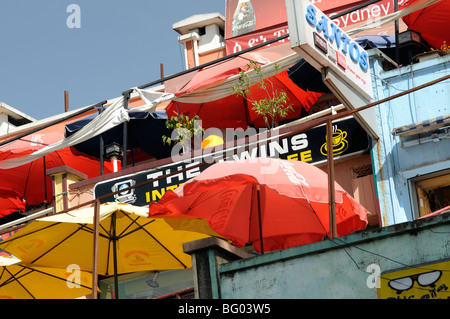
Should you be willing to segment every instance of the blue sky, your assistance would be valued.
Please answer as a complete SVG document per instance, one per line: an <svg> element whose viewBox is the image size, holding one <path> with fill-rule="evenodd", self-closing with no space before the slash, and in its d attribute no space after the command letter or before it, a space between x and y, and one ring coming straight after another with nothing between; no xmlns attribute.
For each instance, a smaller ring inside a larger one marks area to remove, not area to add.
<svg viewBox="0 0 450 319"><path fill-rule="evenodd" d="M183 70L182 48L177 39L178 33L172 29L172 24L195 14L218 12L225 16L225 0L126 0L0 0L0 100L38 120L64 112L64 90L69 91L69 111L118 96L127 89L156 80L160 77L160 63L164 64L165 75L177 73ZM68 28L66 20L74 12L66 12L69 4L77 4L81 10L81 28Z"/></svg>

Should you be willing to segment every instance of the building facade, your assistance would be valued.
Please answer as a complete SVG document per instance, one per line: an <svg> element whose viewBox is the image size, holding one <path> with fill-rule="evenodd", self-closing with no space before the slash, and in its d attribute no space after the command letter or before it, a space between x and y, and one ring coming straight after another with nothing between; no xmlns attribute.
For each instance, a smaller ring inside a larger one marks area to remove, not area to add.
<svg viewBox="0 0 450 319"><path fill-rule="evenodd" d="M450 150L448 136L449 85L447 80L376 106L379 129L379 140L372 140L371 156L381 215L380 228L362 231L346 236L258 256L246 255L223 243L202 241L185 244L185 251L195 256L197 272L196 298L254 299L262 298L313 299L448 299L450 278L448 276L450 251L448 246L449 208L449 162ZM400 68L386 65L394 62L378 50L372 50L370 54L373 73L374 99L381 100L448 75L449 56L444 52L432 52L421 57L414 63ZM436 211L441 213L433 216L426 216ZM205 258L212 255L217 258Z"/></svg>
<svg viewBox="0 0 450 319"><path fill-rule="evenodd" d="M373 147L372 156L383 225L390 225L410 221L442 209L450 205L450 142L449 138L450 88L448 81L444 81L376 106L380 136L380 140ZM378 101L440 78L449 75L450 56L442 52L431 51L418 58L415 62L405 66L387 71L383 69L383 59L378 55L372 56L374 95Z"/></svg>
<svg viewBox="0 0 450 319"><path fill-rule="evenodd" d="M417 219L450 206L450 150L449 115L450 87L446 81L376 106L376 119L378 139L372 139L352 117L332 122L345 136L337 150L343 152L335 157L335 180L349 193L370 211L369 224L371 229L344 237L257 256L248 254L217 242L208 245L191 243L185 246L185 251L195 256L194 269L161 273L147 272L120 276L119 292L123 298L150 298L180 295L192 297L192 285L197 298L362 298L412 297L412 293L389 288L389 282L408 276L418 276L422 273L448 270L449 248L445 237L449 228L448 213L429 220ZM200 172L198 168L189 171L189 164L174 162L169 158L157 160L152 159L121 171L90 179L75 171L55 170L48 173L55 178L55 212L77 206L124 187L128 187L177 171L184 171L146 186L112 196L104 201L121 201L143 206L161 198L165 190L174 188ZM436 52L418 57L414 63L398 68L379 50L375 49L370 52L370 69L372 73L373 95L375 100L380 100L449 74L450 56L442 52ZM173 29L179 33L178 41L185 47L186 70L227 55L224 36L225 20L219 13L193 16L174 24ZM284 159L305 161L327 170L326 154L320 151L326 141L324 124L299 133L307 146L293 149L288 140L279 139L266 149L278 150L273 155ZM342 109L339 101L331 94L319 99L308 114L303 114L299 122L286 123L285 129L296 131L305 122L321 114L326 116ZM436 297L448 292L449 278L441 275L424 290L419 291L421 297ZM110 298L112 294L112 278L100 280L101 298ZM216 255L206 265L198 263L206 250ZM276 37L285 32L286 23L274 26ZM138 95L131 97L129 107L142 105ZM206 269L218 271L213 277L200 271ZM248 152L240 154L240 158L259 155ZM407 267L418 271L404 274ZM245 36L246 43L257 38ZM438 243L429 250L429 242ZM199 274L208 278L213 280L203 281Z"/></svg>
<svg viewBox="0 0 450 319"><path fill-rule="evenodd" d="M225 27L225 18L219 13L212 13L210 14L200 14L189 17L173 24L172 28L180 34L178 40L184 47L184 63L186 70L218 59L225 55L224 31Z"/></svg>
<svg viewBox="0 0 450 319"><path fill-rule="evenodd" d="M446 299L450 298L449 281L450 263L448 257L450 253L446 240L450 225L450 213L369 231L364 231L337 238L256 256L251 255L221 241L208 239L196 241L185 244L185 250L192 255L195 261L193 266L196 270L195 285L196 298L204 299L217 298L241 300L252 299L412 299ZM413 279L423 276L420 284Z"/></svg>

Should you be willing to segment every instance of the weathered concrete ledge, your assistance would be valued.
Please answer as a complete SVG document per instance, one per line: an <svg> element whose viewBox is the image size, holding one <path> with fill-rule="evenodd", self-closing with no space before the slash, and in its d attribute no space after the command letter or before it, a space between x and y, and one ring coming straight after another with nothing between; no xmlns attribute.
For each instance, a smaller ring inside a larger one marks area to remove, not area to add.
<svg viewBox="0 0 450 319"><path fill-rule="evenodd" d="M237 257L232 259L247 258L254 256L238 248L229 244L225 241L215 237L210 237L188 242L183 244L183 248L184 252L191 255L195 252L205 249L211 249L213 246L216 249L221 250L226 253L228 253L230 257L234 256Z"/></svg>
<svg viewBox="0 0 450 319"><path fill-rule="evenodd" d="M377 299L377 289L368 286L367 281L371 274L368 267L375 264L380 271L381 275L404 268L441 262L449 258L448 236L450 224L450 213L443 214L385 227L361 231L341 237L255 256L233 246L218 238L208 238L184 244L184 251L192 256L194 274L195 298L202 299L288 298L354 298Z"/></svg>
<svg viewBox="0 0 450 319"><path fill-rule="evenodd" d="M244 251L229 244L220 238L210 237L190 242L188 242L183 244L183 249L185 253L192 255L192 265L194 272L194 277L195 299L216 299L220 298L217 268L218 265L241 259L246 259L254 256Z"/></svg>

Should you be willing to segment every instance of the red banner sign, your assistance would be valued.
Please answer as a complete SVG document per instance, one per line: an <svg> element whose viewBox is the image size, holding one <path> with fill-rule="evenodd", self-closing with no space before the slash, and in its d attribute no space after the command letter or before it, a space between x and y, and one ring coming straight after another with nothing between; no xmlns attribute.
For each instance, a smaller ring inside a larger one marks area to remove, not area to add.
<svg viewBox="0 0 450 319"><path fill-rule="evenodd" d="M276 27L251 33L236 37L226 40L226 48L227 54L235 53L243 50L279 37L288 34L288 30L287 21L284 24ZM279 40L280 44L290 40L288 39Z"/></svg>
<svg viewBox="0 0 450 319"><path fill-rule="evenodd" d="M285 0L226 0L226 17L225 38L227 54L231 54L254 46L289 33L285 5ZM332 21L341 28L345 28L352 25L366 21L376 21L376 19L394 12L394 0L383 0L374 4L352 12ZM365 2L360 0L312 0L311 2L319 9L331 18L338 13L356 6ZM357 35L370 34L394 34L394 28L393 24L386 26L375 27ZM399 6L403 4L407 0L398 0ZM401 23L400 31L405 29L404 24ZM288 41L288 39L280 41L283 42Z"/></svg>

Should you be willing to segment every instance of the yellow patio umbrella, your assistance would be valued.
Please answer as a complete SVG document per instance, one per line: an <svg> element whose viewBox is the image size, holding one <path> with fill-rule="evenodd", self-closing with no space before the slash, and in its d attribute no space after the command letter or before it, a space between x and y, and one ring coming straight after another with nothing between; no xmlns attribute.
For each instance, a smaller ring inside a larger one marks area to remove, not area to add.
<svg viewBox="0 0 450 319"><path fill-rule="evenodd" d="M88 272L80 271L75 267L69 267L65 269L48 267L41 267L27 264L16 258L10 257L0 256L0 299L75 299L92 293L92 275Z"/></svg>
<svg viewBox="0 0 450 319"><path fill-rule="evenodd" d="M107 203L100 205L99 213L98 268L98 274L106 276L143 271L155 270L186 269L192 267L191 257L183 252L182 244L210 236L204 233L180 230L174 230L164 219L156 218L148 218L148 207L139 207L127 204L117 203ZM0 248L28 263L41 266L49 266L57 268L64 268L71 264L75 264L85 271L93 271L93 227L94 207L72 211L35 220L18 232L0 243ZM204 226L205 232L215 234L208 227ZM199 225L208 225L204 220L198 220ZM203 229L203 226L199 226L194 229Z"/></svg>

